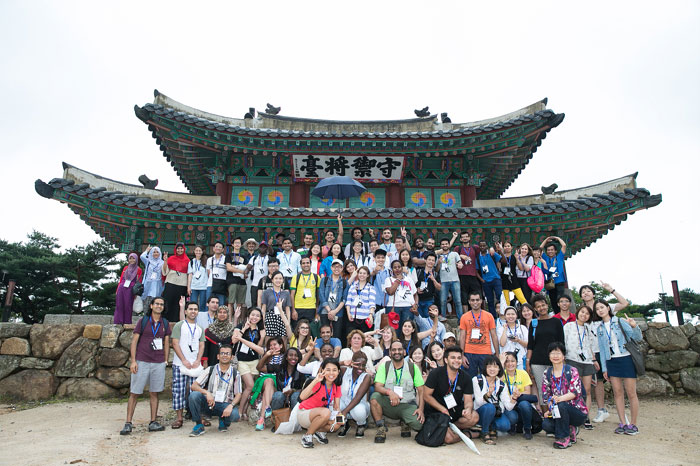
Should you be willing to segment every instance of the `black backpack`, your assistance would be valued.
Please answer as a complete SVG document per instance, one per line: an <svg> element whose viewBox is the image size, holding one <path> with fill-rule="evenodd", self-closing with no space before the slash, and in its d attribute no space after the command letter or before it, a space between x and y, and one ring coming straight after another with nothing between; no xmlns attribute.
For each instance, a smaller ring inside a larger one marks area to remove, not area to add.
<svg viewBox="0 0 700 466"><path fill-rule="evenodd" d="M150 314L146 315L141 318L140 329L140 334L143 335L144 331L145 330L147 321L150 320L151 316ZM169 323L167 319L163 316L161 316L161 320L163 324L162 324L164 329L169 326Z"/></svg>
<svg viewBox="0 0 700 466"><path fill-rule="evenodd" d="M444 444L447 431L449 428L450 416L439 412L437 413L432 413L425 418L422 428L416 436L414 440L421 445L431 447L438 447Z"/></svg>

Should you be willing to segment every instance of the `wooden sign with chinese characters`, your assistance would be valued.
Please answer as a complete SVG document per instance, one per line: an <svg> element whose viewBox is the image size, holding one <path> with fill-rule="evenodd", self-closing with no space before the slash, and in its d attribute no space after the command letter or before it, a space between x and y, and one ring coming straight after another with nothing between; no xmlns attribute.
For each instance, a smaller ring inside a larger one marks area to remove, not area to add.
<svg viewBox="0 0 700 466"><path fill-rule="evenodd" d="M347 176L360 181L376 183L400 183L402 178L404 165L404 156L364 156L312 155L294 154L293 159L294 177L296 181L313 181L334 176Z"/></svg>

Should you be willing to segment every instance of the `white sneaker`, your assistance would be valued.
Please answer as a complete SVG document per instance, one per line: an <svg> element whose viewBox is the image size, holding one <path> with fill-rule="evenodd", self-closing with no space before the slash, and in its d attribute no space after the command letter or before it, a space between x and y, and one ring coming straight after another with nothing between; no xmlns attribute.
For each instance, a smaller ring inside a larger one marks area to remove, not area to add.
<svg viewBox="0 0 700 466"><path fill-rule="evenodd" d="M593 422L597 423L601 423L605 421L610 415L606 409L599 409L596 416L593 420Z"/></svg>

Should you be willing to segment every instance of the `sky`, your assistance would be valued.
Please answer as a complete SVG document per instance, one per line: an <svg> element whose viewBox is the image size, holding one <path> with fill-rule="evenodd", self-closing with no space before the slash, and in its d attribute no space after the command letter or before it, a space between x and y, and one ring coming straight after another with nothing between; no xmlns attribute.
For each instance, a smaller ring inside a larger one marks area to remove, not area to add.
<svg viewBox="0 0 700 466"><path fill-rule="evenodd" d="M414 109L429 105L432 113L448 112L453 122L466 122L503 115L548 96L550 109L567 116L550 134L504 197L539 193L541 186L557 182L560 190L590 185L636 172L638 186L663 195L662 205L636 213L589 248L566 261L571 286L603 279L639 305L656 299L662 285L669 294L673 278L683 287L700 291L700 278L695 261L683 245L700 226L696 209L700 143L700 2L641 2L362 2L147 2L5 1L0 2L0 111L2 224L0 238L20 242L34 229L57 237L64 248L98 240L97 235L64 205L37 195L33 182L62 176L61 162L134 185L141 173L160 180L159 189L186 191L132 107L153 101L153 88L191 107L226 116L242 117L249 107L281 106L283 115L314 118L365 120L412 118Z"/></svg>

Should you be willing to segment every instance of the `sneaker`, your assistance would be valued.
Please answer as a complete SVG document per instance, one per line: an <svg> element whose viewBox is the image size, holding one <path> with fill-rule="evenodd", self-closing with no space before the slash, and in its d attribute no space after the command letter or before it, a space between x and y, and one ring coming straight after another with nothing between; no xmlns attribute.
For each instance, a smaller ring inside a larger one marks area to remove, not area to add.
<svg viewBox="0 0 700 466"><path fill-rule="evenodd" d="M221 432L225 432L228 430L228 426L226 424L223 419L219 419L219 423L218 430Z"/></svg>
<svg viewBox="0 0 700 466"><path fill-rule="evenodd" d="M576 444L577 440L577 436L579 431L579 428L574 426L570 426L570 437L569 437L571 445L572 444Z"/></svg>
<svg viewBox="0 0 700 466"><path fill-rule="evenodd" d="M152 421L149 423L148 430L149 432L153 432L164 431L165 429L166 428L156 421Z"/></svg>
<svg viewBox="0 0 700 466"><path fill-rule="evenodd" d="M557 449L565 449L570 447L571 443L569 438L563 438L565 439L560 439L556 441L553 443L553 447Z"/></svg>
<svg viewBox="0 0 700 466"><path fill-rule="evenodd" d="M197 437L202 435L205 434L205 430L203 425L201 424L196 424L189 435L191 437Z"/></svg>
<svg viewBox="0 0 700 466"><path fill-rule="evenodd" d="M265 418L266 419L270 417L271 417L272 413L271 407L267 407L269 408L266 408L264 416Z"/></svg>
<svg viewBox="0 0 700 466"><path fill-rule="evenodd" d="M547 432L546 437L553 438L555 437L554 433L548 433Z"/></svg>
<svg viewBox="0 0 700 466"><path fill-rule="evenodd" d="M587 430L592 430L593 428L593 426L589 418L586 418L585 422L584 420L584 429Z"/></svg>
<svg viewBox="0 0 700 466"><path fill-rule="evenodd" d="M320 443L325 445L329 443L327 436L325 432L317 432L313 434L313 438L314 438Z"/></svg>
<svg viewBox="0 0 700 466"><path fill-rule="evenodd" d="M264 423L265 422L262 418L257 421L255 429L257 431L263 431L265 426Z"/></svg>
<svg viewBox="0 0 700 466"><path fill-rule="evenodd" d="M400 434L402 438L410 438L411 436L411 430L410 426L406 424L402 424L401 427L401 434Z"/></svg>
<svg viewBox="0 0 700 466"><path fill-rule="evenodd" d="M305 448L312 448L314 447L313 443L313 439L312 435L307 434L302 436L301 441L301 445Z"/></svg>
<svg viewBox="0 0 700 466"><path fill-rule="evenodd" d="M366 426L367 425L358 425L356 431L355 438L363 438Z"/></svg>
<svg viewBox="0 0 700 466"><path fill-rule="evenodd" d="M599 409L596 416L593 420L593 422L597 423L601 423L605 421L610 415L607 410L607 409L603 408Z"/></svg>
<svg viewBox="0 0 700 466"><path fill-rule="evenodd" d="M624 434L629 435L637 435L639 432L637 425L629 424L625 426Z"/></svg>
<svg viewBox="0 0 700 466"><path fill-rule="evenodd" d="M531 440L533 437L532 433L531 428L524 428L524 430L523 437L527 440Z"/></svg>
<svg viewBox="0 0 700 466"><path fill-rule="evenodd" d="M350 426L348 422L346 422L341 429L337 432L338 437L345 437L350 428Z"/></svg>
<svg viewBox="0 0 700 466"><path fill-rule="evenodd" d="M131 433L133 429L133 426L131 422L126 422L123 428L120 432L120 435L127 435Z"/></svg>
<svg viewBox="0 0 700 466"><path fill-rule="evenodd" d="M386 431L385 427L381 426L377 428L377 429L374 440L375 443L384 443L386 439Z"/></svg>
<svg viewBox="0 0 700 466"><path fill-rule="evenodd" d="M624 434L626 430L627 426L621 423L620 423L614 432L617 434Z"/></svg>

